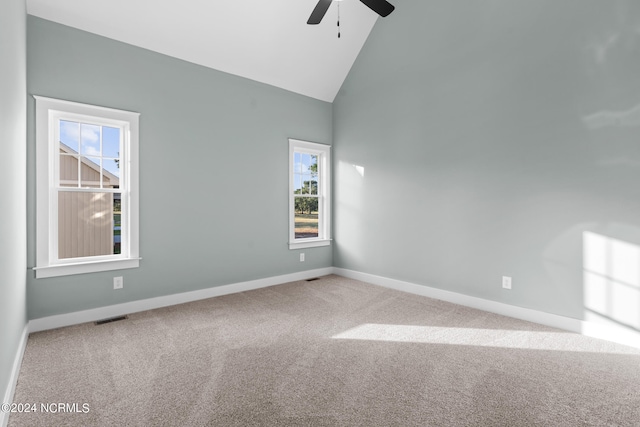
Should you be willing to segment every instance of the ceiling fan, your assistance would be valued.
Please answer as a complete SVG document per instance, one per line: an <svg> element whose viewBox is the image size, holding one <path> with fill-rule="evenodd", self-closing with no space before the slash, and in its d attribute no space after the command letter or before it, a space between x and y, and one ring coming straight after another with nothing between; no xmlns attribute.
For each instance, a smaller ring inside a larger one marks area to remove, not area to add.
<svg viewBox="0 0 640 427"><path fill-rule="evenodd" d="M360 1L382 17L387 16L396 8L385 0L360 0ZM316 6L312 12L306 24L314 25L319 24L327 11L333 0L319 0Z"/></svg>

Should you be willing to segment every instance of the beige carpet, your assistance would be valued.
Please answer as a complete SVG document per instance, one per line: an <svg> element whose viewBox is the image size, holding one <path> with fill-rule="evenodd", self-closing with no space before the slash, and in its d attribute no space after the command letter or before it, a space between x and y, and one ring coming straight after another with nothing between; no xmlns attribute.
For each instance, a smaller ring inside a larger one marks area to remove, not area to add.
<svg viewBox="0 0 640 427"><path fill-rule="evenodd" d="M303 281L130 315L127 320L100 325L86 324L30 335L15 395L15 403L37 404L38 413L12 413L9 426L504 426L640 426L640 350L426 298L415 296L336 276L328 276L316 281ZM69 403L44 414L40 404Z"/></svg>

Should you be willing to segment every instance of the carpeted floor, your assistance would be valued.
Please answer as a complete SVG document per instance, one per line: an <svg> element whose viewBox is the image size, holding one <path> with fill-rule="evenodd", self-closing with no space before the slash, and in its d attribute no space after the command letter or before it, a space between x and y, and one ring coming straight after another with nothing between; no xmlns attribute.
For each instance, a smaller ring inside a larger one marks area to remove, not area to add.
<svg viewBox="0 0 640 427"><path fill-rule="evenodd" d="M12 413L8 426L448 426L640 426L640 350L423 297L411 295L336 276L328 276L316 281L303 281L134 314L125 320L102 325L88 324L30 334L13 402L36 405L36 413Z"/></svg>

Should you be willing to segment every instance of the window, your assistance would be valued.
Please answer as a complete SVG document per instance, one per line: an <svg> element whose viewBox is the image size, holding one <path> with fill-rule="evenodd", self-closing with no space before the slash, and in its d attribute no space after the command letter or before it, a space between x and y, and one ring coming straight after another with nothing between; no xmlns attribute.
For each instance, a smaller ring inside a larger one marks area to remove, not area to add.
<svg viewBox="0 0 640 427"><path fill-rule="evenodd" d="M36 96L36 187L37 196L36 259L36 278L139 267L138 243L138 122L140 114Z"/></svg>
<svg viewBox="0 0 640 427"><path fill-rule="evenodd" d="M289 245L290 249L295 249L318 246L325 246L330 244L330 147L326 145L290 139L289 143L290 159L289 163L290 187L289 197L290 229Z"/></svg>

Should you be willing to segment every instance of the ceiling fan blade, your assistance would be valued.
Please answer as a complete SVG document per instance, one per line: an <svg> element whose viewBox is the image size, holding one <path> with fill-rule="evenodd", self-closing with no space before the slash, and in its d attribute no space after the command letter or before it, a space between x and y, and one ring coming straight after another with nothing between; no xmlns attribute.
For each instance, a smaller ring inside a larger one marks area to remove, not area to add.
<svg viewBox="0 0 640 427"><path fill-rule="evenodd" d="M307 24L314 25L319 24L323 18L325 14L332 2L332 0L319 0L316 6L308 19Z"/></svg>
<svg viewBox="0 0 640 427"><path fill-rule="evenodd" d="M388 16L395 8L394 6L389 3L385 0L359 0L364 4L372 10L381 16L384 17Z"/></svg>

